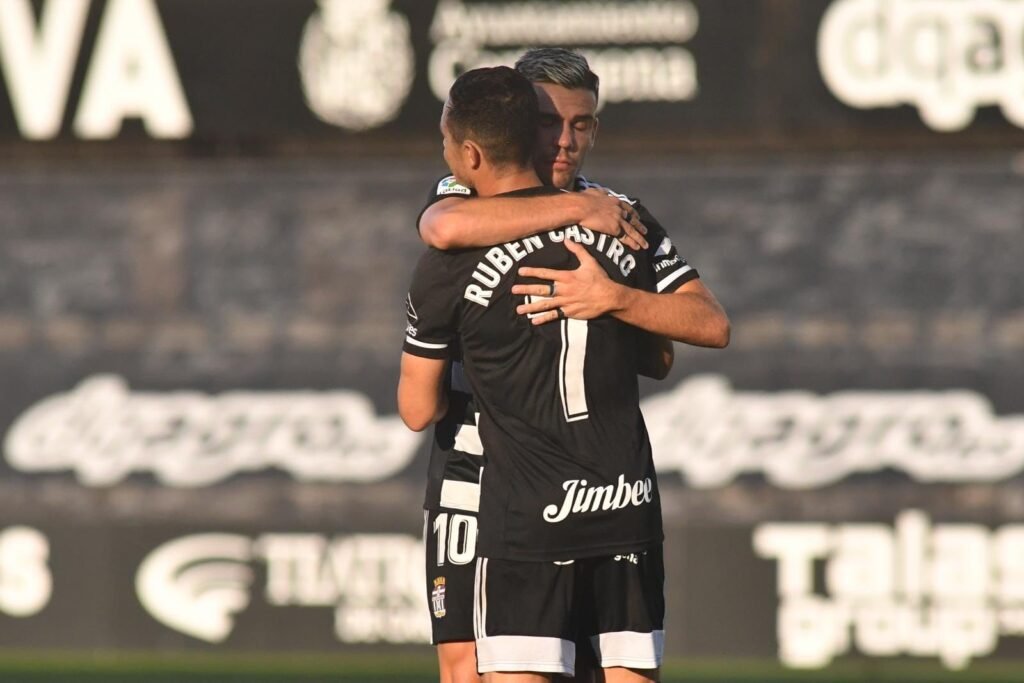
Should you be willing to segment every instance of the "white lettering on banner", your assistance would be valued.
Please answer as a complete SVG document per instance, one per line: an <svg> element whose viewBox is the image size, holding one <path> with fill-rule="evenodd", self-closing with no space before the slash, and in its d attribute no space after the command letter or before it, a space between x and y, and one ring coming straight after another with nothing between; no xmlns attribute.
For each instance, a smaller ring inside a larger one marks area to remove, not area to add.
<svg viewBox="0 0 1024 683"><path fill-rule="evenodd" d="M176 539L162 545L145 558L136 575L136 592L144 608L160 622L183 633L208 642L223 642L234 628L233 615L248 607L253 572L249 564L252 557L251 542L247 537L233 534L202 534Z"/></svg>
<svg viewBox="0 0 1024 683"><path fill-rule="evenodd" d="M582 43L624 44L684 42L695 36L698 19L696 9L691 2L678 0L600 1L589 0L564 2L546 1L466 3L462 0L439 0L431 28L431 37L438 42L451 39L490 45L515 47L534 44L567 45Z"/></svg>
<svg viewBox="0 0 1024 683"><path fill-rule="evenodd" d="M1019 86L1024 78L1024 2L1010 0L837 0L826 11L818 33L818 59L823 79L835 96L844 103L857 108L889 107L907 103L917 106L925 123L937 131L957 131L972 123L977 106L999 105L1009 122L1024 128L1024 90Z"/></svg>
<svg viewBox="0 0 1024 683"><path fill-rule="evenodd" d="M45 535L34 529L22 526L15 526L0 530L0 613L16 617L30 617L42 611L49 602L52 594L52 576L48 565L49 553L49 542Z"/></svg>
<svg viewBox="0 0 1024 683"><path fill-rule="evenodd" d="M26 138L36 140L53 138L59 132L89 7L90 0L51 0L43 6L37 31L30 0L0 0L0 60L15 119L21 132Z"/></svg>
<svg viewBox="0 0 1024 683"><path fill-rule="evenodd" d="M417 538L396 534L365 534L334 538L312 533L273 533L254 538L231 534L201 534L174 539L153 551L141 564L136 577L137 593L144 607L162 624L207 642L223 642L234 629L234 616L250 604L255 573L253 563L261 560L266 563L265 599L271 606L333 607L335 611L335 636L342 643L425 643L430 641L430 625L424 592L423 543Z"/></svg>
<svg viewBox="0 0 1024 683"><path fill-rule="evenodd" d="M193 122L154 0L109 0L103 15L74 123L75 133L86 139L102 139L116 136L125 117L138 117L152 136L159 138L182 138L192 133ZM91 0L51 0L43 3L38 32L29 0L0 0L0 59L19 129L27 139L41 140L54 138L59 132Z"/></svg>
<svg viewBox="0 0 1024 683"><path fill-rule="evenodd" d="M947 668L962 669L974 658L991 654L1000 636L1024 636L1024 525L1008 525L994 531L974 524L932 524L921 510L902 511L893 527L877 524L765 523L755 529L753 543L758 556L777 561L777 589L780 601L777 625L780 661L794 668L817 668L827 666L835 656L849 652L851 645L868 656L938 656ZM826 595L815 592L813 576L823 562Z"/></svg>
<svg viewBox="0 0 1024 683"><path fill-rule="evenodd" d="M335 608L335 634L339 641L346 643L390 642L395 643L430 642L430 626L424 589L423 542L413 537L397 534L364 534L332 539L318 534L268 534L261 537L257 545L260 555L267 563L266 601L275 606L331 606Z"/></svg>
<svg viewBox="0 0 1024 683"><path fill-rule="evenodd" d="M193 122L157 10L152 0L109 0L98 34L95 51L84 83L80 105L74 124L75 132L84 139L102 139L114 137L119 131L123 120L129 117L140 118L148 132L155 138L184 138L192 133Z"/></svg>
<svg viewBox="0 0 1024 683"><path fill-rule="evenodd" d="M325 122L355 131L371 129L393 120L398 114L413 84L415 69L409 22L404 15L389 10L390 0L318 0L318 10L309 20L303 34L299 63L300 74L307 103L313 113Z"/></svg>
<svg viewBox="0 0 1024 683"><path fill-rule="evenodd" d="M526 47L542 45L593 46L581 50L601 79L601 102L648 101L676 102L694 99L698 88L695 62L690 51L678 46L694 37L698 27L697 8L688 0L653 0L637 2L548 2L540 1L468 4L460 0L440 0L430 29L435 45L428 68L431 90L438 99L444 100L453 81L463 72L473 68L503 64L512 65Z"/></svg>
<svg viewBox="0 0 1024 683"><path fill-rule="evenodd" d="M798 390L772 393L733 391L724 376L702 375L686 380L670 392L654 395L641 402L650 435L659 472L679 471L690 485L701 489L726 485L743 473L763 473L770 482L783 488L809 488L829 485L851 474L896 469L921 482L990 482L1008 478L1024 471L1024 415L996 416L988 399L972 391L846 391L824 396Z"/></svg>
<svg viewBox="0 0 1024 683"><path fill-rule="evenodd" d="M377 417L368 397L353 391L309 392L233 392L211 397L197 392L157 393L130 393L124 380L115 376L95 376L84 381L73 391L44 399L19 417L8 432L4 446L8 463L17 470L31 472L73 470L85 486L110 486L137 472L152 472L160 482L170 486L192 487L212 484L238 473L277 467L302 481L338 481L367 482L385 479L406 467L415 455L421 436L406 429L397 416Z"/></svg>

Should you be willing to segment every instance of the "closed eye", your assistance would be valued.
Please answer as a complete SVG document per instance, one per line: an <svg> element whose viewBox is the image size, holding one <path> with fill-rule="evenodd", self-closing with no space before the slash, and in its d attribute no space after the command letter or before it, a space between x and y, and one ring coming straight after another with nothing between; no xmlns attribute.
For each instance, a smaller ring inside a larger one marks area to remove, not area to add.
<svg viewBox="0 0 1024 683"><path fill-rule="evenodd" d="M588 117L574 120L572 125L574 129L581 132L585 132L593 129L596 121L594 118Z"/></svg>

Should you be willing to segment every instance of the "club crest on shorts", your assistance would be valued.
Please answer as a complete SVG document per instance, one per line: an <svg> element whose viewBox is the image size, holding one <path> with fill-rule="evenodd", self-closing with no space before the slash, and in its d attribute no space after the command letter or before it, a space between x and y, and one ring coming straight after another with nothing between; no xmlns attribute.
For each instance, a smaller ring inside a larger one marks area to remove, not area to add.
<svg viewBox="0 0 1024 683"><path fill-rule="evenodd" d="M445 601L446 585L446 581L445 577L438 577L433 580L433 589L431 593L431 600L433 613L436 618L443 618L446 614Z"/></svg>

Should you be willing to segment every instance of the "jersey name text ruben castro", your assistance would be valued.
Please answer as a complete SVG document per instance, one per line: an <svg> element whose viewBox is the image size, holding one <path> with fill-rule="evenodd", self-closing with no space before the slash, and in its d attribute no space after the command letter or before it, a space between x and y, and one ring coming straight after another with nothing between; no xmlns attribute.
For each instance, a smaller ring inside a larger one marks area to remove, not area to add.
<svg viewBox="0 0 1024 683"><path fill-rule="evenodd" d="M651 478L639 479L632 483L626 482L624 475L619 474L617 485L589 486L587 480L572 479L563 482L562 488L566 493L560 506L553 504L546 506L543 511L543 519L550 523L557 523L566 519L569 515L602 510L617 510L631 505L636 507L653 501L652 490L653 486Z"/></svg>
<svg viewBox="0 0 1024 683"><path fill-rule="evenodd" d="M549 243L561 243L567 239L589 246L594 245L595 249L616 265L624 277L628 276L636 266L636 258L631 254L625 253L625 247L620 241L605 234L597 234L585 227L573 225L562 229L557 229L491 248L485 254L485 258L475 265L472 277L479 284L469 283L465 289L464 298L483 307L488 307L495 287L500 283L502 277L510 272L514 264L522 260L525 256L543 248ZM544 241L545 235L550 242Z"/></svg>

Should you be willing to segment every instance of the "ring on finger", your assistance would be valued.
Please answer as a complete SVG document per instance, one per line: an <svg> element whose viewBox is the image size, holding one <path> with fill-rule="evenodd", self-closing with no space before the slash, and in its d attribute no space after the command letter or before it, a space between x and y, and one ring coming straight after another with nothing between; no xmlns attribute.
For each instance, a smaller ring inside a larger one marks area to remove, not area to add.
<svg viewBox="0 0 1024 683"><path fill-rule="evenodd" d="M556 309L556 316L558 320L566 319L566 315L561 307L560 307Z"/></svg>
<svg viewBox="0 0 1024 683"><path fill-rule="evenodd" d="M554 297L556 293L556 284L555 282L551 282L550 284L549 282L549 289L548 296L550 297Z"/></svg>

